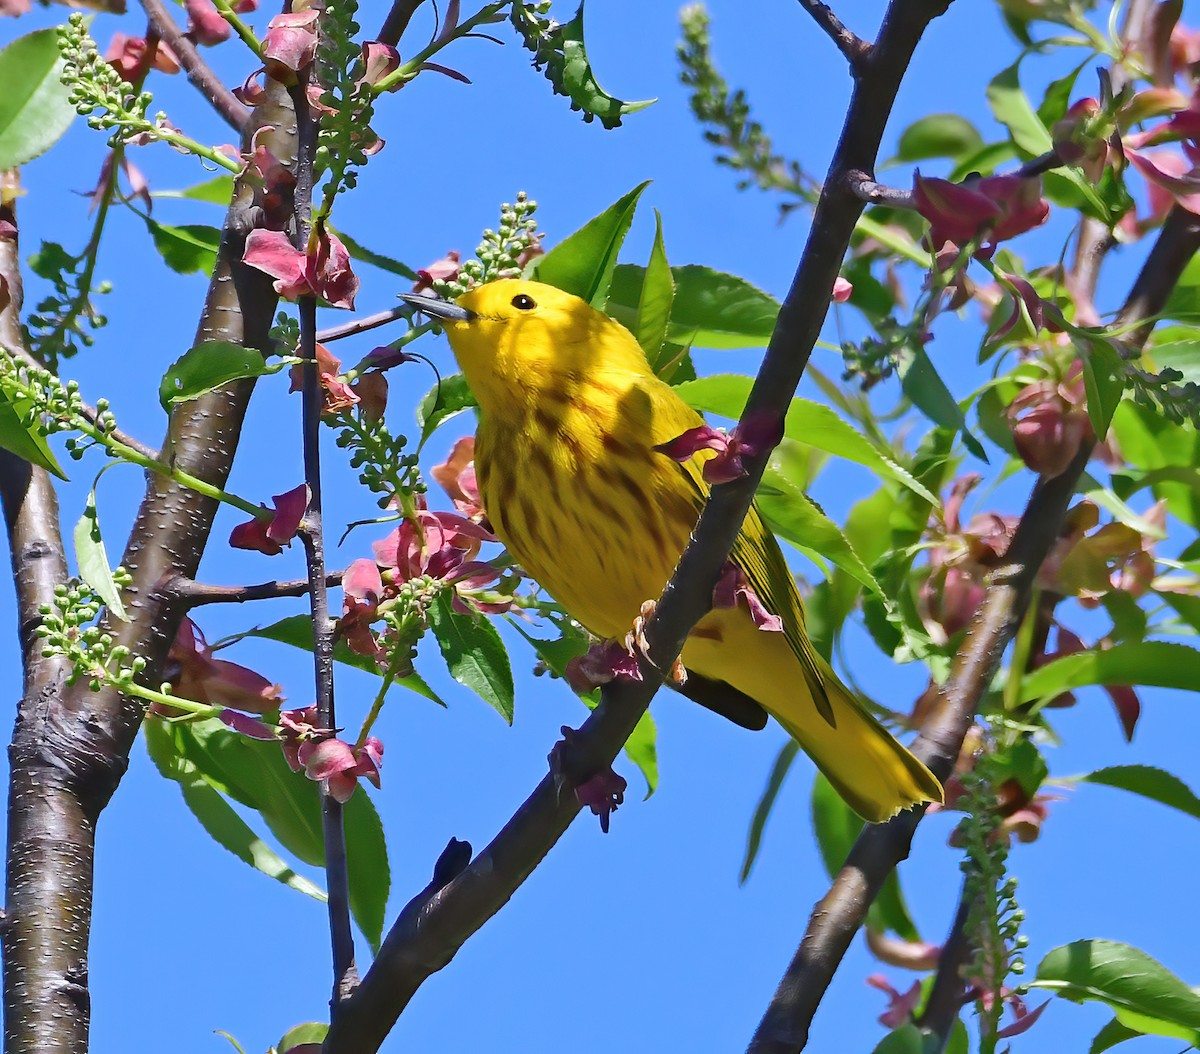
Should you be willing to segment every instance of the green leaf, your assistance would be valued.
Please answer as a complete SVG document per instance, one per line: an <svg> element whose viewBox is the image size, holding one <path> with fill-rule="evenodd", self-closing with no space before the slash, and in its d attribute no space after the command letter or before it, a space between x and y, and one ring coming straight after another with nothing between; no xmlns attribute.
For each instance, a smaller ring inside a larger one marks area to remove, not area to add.
<svg viewBox="0 0 1200 1054"><path fill-rule="evenodd" d="M1084 342L1076 342L1076 346L1081 352L1088 413L1095 435L1102 438L1107 435L1114 414L1123 394L1125 385L1125 370L1120 356L1108 342L1102 339Z"/></svg>
<svg viewBox="0 0 1200 1054"><path fill-rule="evenodd" d="M77 564L80 576L104 602L110 614L121 621L128 622L129 617L121 601L119 588L114 580L101 534L93 489L88 496L84 513L74 529L74 540Z"/></svg>
<svg viewBox="0 0 1200 1054"><path fill-rule="evenodd" d="M147 750L161 775L179 784L185 803L204 829L217 843L247 864L271 878L322 902L327 900L325 892L306 878L298 874L263 841L241 818L221 794L189 759L178 753L168 725L164 721L152 719L144 723Z"/></svg>
<svg viewBox="0 0 1200 1054"><path fill-rule="evenodd" d="M984 142L972 123L957 114L949 113L937 113L921 118L912 124L901 134L894 162L912 163L937 158L948 158L955 160L979 150Z"/></svg>
<svg viewBox="0 0 1200 1054"><path fill-rule="evenodd" d="M951 182L961 182L968 174L977 173L990 176L1000 166L1016 157L1015 146L1007 139L1002 142L986 144L974 153L968 155L958 162L948 177Z"/></svg>
<svg viewBox="0 0 1200 1054"><path fill-rule="evenodd" d="M0 446L23 459L50 472L62 480L68 479L49 446L46 437L41 431L33 403L25 397L15 397L6 389L0 386Z"/></svg>
<svg viewBox="0 0 1200 1054"><path fill-rule="evenodd" d="M902 389L915 406L933 422L955 434L961 434L964 443L973 455L987 463L987 457L979 441L968 429L963 411L936 370L920 342L912 341L904 347L898 369Z"/></svg>
<svg viewBox="0 0 1200 1054"><path fill-rule="evenodd" d="M933 494L907 471L881 451L830 407L806 399L796 398L791 401L785 423L785 437L864 466L880 477L896 481L932 505L940 504ZM674 388L693 408L736 420L741 417L753 383L752 378L737 374L720 374L681 384Z"/></svg>
<svg viewBox="0 0 1200 1054"><path fill-rule="evenodd" d="M329 1025L323 1022L307 1022L291 1027L280 1039L274 1048L281 1054L287 1054L293 1047L305 1044L312 1044L319 1045L323 1043L328 1033Z"/></svg>
<svg viewBox="0 0 1200 1054"><path fill-rule="evenodd" d="M739 884L744 883L749 877L758 853L766 823L773 809L784 780L799 751L799 744L790 737L781 749L774 762L765 787L755 808L748 833L746 849L739 878Z"/></svg>
<svg viewBox="0 0 1200 1054"><path fill-rule="evenodd" d="M192 400L233 381L273 374L283 369L285 364L267 362L259 351L226 341L204 341L185 352L167 371L160 382L159 393L160 405L169 413L173 403Z"/></svg>
<svg viewBox="0 0 1200 1054"><path fill-rule="evenodd" d="M318 784L289 768L279 744L249 739L231 731L215 718L172 725L170 730L176 752L193 764L203 779L221 793L260 813L273 834L285 848L310 866L324 866L322 812ZM350 882L350 911L372 947L378 947L390 881L385 843L379 816L365 791L358 789L344 806L344 822Z"/></svg>
<svg viewBox="0 0 1200 1054"><path fill-rule="evenodd" d="M674 293L674 284L663 241L661 213L655 208L656 233L639 300L635 335L655 373L660 375L666 362L661 361L666 341Z"/></svg>
<svg viewBox="0 0 1200 1054"><path fill-rule="evenodd" d="M1125 944L1104 940L1081 940L1052 950L1042 961L1032 984L1075 1002L1094 1000L1109 1005L1124 1026L1145 1034L1167 1036L1200 1046L1200 995L1145 952Z"/></svg>
<svg viewBox="0 0 1200 1054"><path fill-rule="evenodd" d="M648 107L655 99L627 102L615 98L603 89L596 78L584 43L583 28L584 6L582 1L575 16L569 23L562 24L540 17L529 9L533 5L523 2L514 3L510 16L526 47L534 53L534 67L543 69L555 92L570 99L572 109L582 111L586 122L598 117L605 128L612 129L620 125L622 117Z"/></svg>
<svg viewBox="0 0 1200 1054"><path fill-rule="evenodd" d="M857 837L865 825L841 798L823 774L817 773L812 794L812 816L814 833L827 872L831 879L838 873ZM920 937L908 912L900 887L897 872L893 870L885 880L879 894L867 914L867 926L879 931L892 931L905 940L919 941Z"/></svg>
<svg viewBox="0 0 1200 1054"><path fill-rule="evenodd" d="M220 229L206 225L169 226L161 224L147 216L144 218L157 250L169 268L181 274L199 273L209 276L215 267L221 236Z"/></svg>
<svg viewBox="0 0 1200 1054"><path fill-rule="evenodd" d="M1154 686L1193 691L1200 690L1200 652L1184 645L1159 641L1119 644L1105 650L1089 650L1055 659L1026 676L1021 687L1019 702L1027 702L1043 698L1051 698L1067 690L1092 685Z"/></svg>
<svg viewBox="0 0 1200 1054"><path fill-rule="evenodd" d="M152 198L192 200L224 206L228 206L232 198L234 185L233 175L221 174L186 188L171 190L151 191Z"/></svg>
<svg viewBox="0 0 1200 1054"><path fill-rule="evenodd" d="M777 453L773 452L757 492L757 502L770 529L807 554L828 559L882 599L885 595L876 579L857 554L843 533L781 468Z"/></svg>
<svg viewBox="0 0 1200 1054"><path fill-rule="evenodd" d="M1200 254L1192 257L1173 289L1163 310L1163 317L1200 324Z"/></svg>
<svg viewBox="0 0 1200 1054"><path fill-rule="evenodd" d="M1048 766L1038 748L1029 739L1022 739L989 758L989 779L995 786L1001 786L1009 780L1014 780L1029 798L1033 797L1048 776Z"/></svg>
<svg viewBox="0 0 1200 1054"><path fill-rule="evenodd" d="M1093 1039L1087 1054L1100 1054L1125 1041L1142 1036L1144 1034L1122 1024L1119 1019L1114 1018L1101 1029Z"/></svg>
<svg viewBox="0 0 1200 1054"><path fill-rule="evenodd" d="M1144 765L1122 765L1103 768L1081 777L1081 781L1108 786L1134 793L1179 810L1200 820L1200 800L1183 780L1162 769Z"/></svg>
<svg viewBox="0 0 1200 1054"><path fill-rule="evenodd" d="M419 450L439 426L464 411L478 405L464 374L454 374L439 380L422 399L416 410L416 419L421 431Z"/></svg>
<svg viewBox="0 0 1200 1054"><path fill-rule="evenodd" d="M311 617L297 614L268 626L251 630L245 636L257 637L283 643L311 653L313 646ZM384 672L373 658L352 652L343 640L335 642L334 653L335 661L381 677ZM395 678L394 685L405 688L444 707L445 703L416 671L405 676Z"/></svg>
<svg viewBox="0 0 1200 1054"><path fill-rule="evenodd" d="M356 240L339 229L334 232L343 243L352 258L376 267L389 273L394 274L409 281L417 281L419 276L416 271L400 261L369 249Z"/></svg>
<svg viewBox="0 0 1200 1054"><path fill-rule="evenodd" d="M580 297L598 309L602 309L609 293L618 254L630 227L637 204L649 181L645 181L534 262L532 276L537 280L557 287Z"/></svg>
<svg viewBox="0 0 1200 1054"><path fill-rule="evenodd" d="M438 594L428 610L429 623L453 678L461 684L471 689L496 710L511 724L514 711L514 685L508 654L496 629L485 616L474 614L460 614L453 609L451 591L444 591Z"/></svg>
<svg viewBox="0 0 1200 1054"><path fill-rule="evenodd" d="M989 104L996 119L1007 128L1013 141L1021 151L1032 158L1052 150L1052 140L1050 134L1019 85L1019 60L1001 72L990 82L986 93Z"/></svg>
<svg viewBox="0 0 1200 1054"><path fill-rule="evenodd" d="M924 1054L925 1048L925 1041L919 1028L915 1024L909 1023L888 1033L874 1048L872 1054Z"/></svg>
<svg viewBox="0 0 1200 1054"><path fill-rule="evenodd" d="M0 84L5 86L0 96L0 171L19 167L46 152L61 138L74 119L76 111L69 98L69 91L60 79L64 64L57 45L57 30L50 28L35 31L11 42L0 53Z"/></svg>
<svg viewBox="0 0 1200 1054"><path fill-rule="evenodd" d="M1147 355L1157 369L1171 368L1177 370L1183 375L1182 382L1200 383L1200 334L1181 339L1167 340L1158 339ZM1196 332L1189 327L1182 332L1191 333Z"/></svg>
<svg viewBox="0 0 1200 1054"><path fill-rule="evenodd" d="M671 268L674 290L667 339L675 343L720 350L767 346L771 337L780 306L774 298L739 277L698 265L685 265ZM638 265L620 264L614 271L606 309L611 316L629 327L636 327L637 310L644 284L646 270Z"/></svg>
<svg viewBox="0 0 1200 1054"><path fill-rule="evenodd" d="M343 818L349 875L349 898L351 913L370 946L373 954L377 954L381 945L391 882L390 866L385 837L379 814L365 787L359 787L343 807Z"/></svg>
<svg viewBox="0 0 1200 1054"><path fill-rule="evenodd" d="M1079 74L1091 60L1090 57L1064 76L1052 82L1047 89L1037 113L1038 118L1044 128L1051 128L1064 117L1069 106L1072 93Z"/></svg>
<svg viewBox="0 0 1200 1054"><path fill-rule="evenodd" d="M1119 406L1113 418L1112 428L1123 455L1131 465L1146 471L1175 468L1200 464L1200 431L1173 423L1160 413L1125 399ZM1191 526L1200 528L1200 494L1188 484L1164 481L1153 483L1152 490L1156 498L1166 498L1171 513Z"/></svg>

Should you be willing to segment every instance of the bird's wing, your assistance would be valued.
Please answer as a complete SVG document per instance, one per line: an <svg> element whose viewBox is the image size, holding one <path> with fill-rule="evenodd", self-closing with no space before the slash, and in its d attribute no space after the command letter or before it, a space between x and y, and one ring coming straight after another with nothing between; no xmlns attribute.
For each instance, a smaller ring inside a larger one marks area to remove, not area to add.
<svg viewBox="0 0 1200 1054"><path fill-rule="evenodd" d="M803 604L794 579L774 536L766 526L757 505L752 503L730 556L744 574L750 586L767 608L782 619L785 635L800 664L818 710L831 725L835 722L826 691L823 667L806 632ZM668 386L658 381L650 394L654 410L651 430L653 443L657 445L669 442L704 420ZM703 464L711 454L700 452L679 465L680 473L687 484L698 514L712 489L703 476Z"/></svg>

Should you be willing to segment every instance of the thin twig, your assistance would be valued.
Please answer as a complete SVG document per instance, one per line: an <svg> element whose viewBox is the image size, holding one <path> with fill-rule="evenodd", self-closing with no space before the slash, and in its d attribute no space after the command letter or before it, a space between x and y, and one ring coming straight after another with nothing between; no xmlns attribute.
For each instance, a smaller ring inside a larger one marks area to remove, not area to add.
<svg viewBox="0 0 1200 1054"><path fill-rule="evenodd" d="M300 332L300 356L304 361L302 395L302 443L304 475L311 494L300 533L305 550L312 621L316 703L320 728L336 728L333 664L334 627L329 615L324 549L320 437L324 393L316 363L316 299L311 294L299 298ZM358 983L349 908L349 887L342 805L323 784L321 795L328 907L334 978L331 1002L332 1016L336 1019L338 1007ZM296 113L298 140L295 198L296 242L301 251L308 251L314 167L317 142L317 122L310 109L303 80L290 91Z"/></svg>
<svg viewBox="0 0 1200 1054"><path fill-rule="evenodd" d="M177 57L189 80L208 101L220 116L239 134L243 132L249 118L249 111L220 80L217 75L201 56L193 43L179 27L162 0L142 0L142 5L152 26Z"/></svg>
<svg viewBox="0 0 1200 1054"><path fill-rule="evenodd" d="M411 316L412 308L407 305L399 305L391 309L326 328L318 332L316 338L319 343L329 343L365 332L385 325L404 317Z"/></svg>
<svg viewBox="0 0 1200 1054"><path fill-rule="evenodd" d="M465 941L505 904L564 832L581 807L570 788L562 789L556 776L548 773L491 843L462 872L432 896L414 899L393 924L380 952L358 989L333 1019L324 1054L369 1054L377 1049L421 983L451 960ZM746 417L782 419L799 382L828 311L833 284L863 206L846 187L845 173L873 167L899 83L927 23L947 7L950 0L892 0L868 73L860 80L798 270L784 302L746 409ZM605 686L600 704L572 739L572 757L577 774L586 777L610 766L662 681L659 670L669 670L693 626L710 608L713 589L752 500L767 459L767 453L745 460L746 477L714 488L683 556L645 629L651 654L641 662L642 682L619 680Z"/></svg>
<svg viewBox="0 0 1200 1054"><path fill-rule="evenodd" d="M242 603L261 600L304 596L310 592L310 583L308 579L266 582L259 584L236 586L224 586L201 583L188 578L176 577L160 588L160 593L165 596L178 599L185 610L216 603ZM327 588L340 586L345 571L326 572L324 581Z"/></svg>
<svg viewBox="0 0 1200 1054"><path fill-rule="evenodd" d="M936 1037L936 1043L922 1054L941 1054L949 1038L951 1031L961 1012L966 985L962 972L971 955L971 939L965 930L970 912L970 900L965 885L952 927L940 954L934 981L918 1024L927 1036Z"/></svg>
<svg viewBox="0 0 1200 1054"><path fill-rule="evenodd" d="M799 0L800 4L812 17L820 29L828 35L846 59L856 76L862 73L872 53L872 46L847 28L826 4L816 0Z"/></svg>

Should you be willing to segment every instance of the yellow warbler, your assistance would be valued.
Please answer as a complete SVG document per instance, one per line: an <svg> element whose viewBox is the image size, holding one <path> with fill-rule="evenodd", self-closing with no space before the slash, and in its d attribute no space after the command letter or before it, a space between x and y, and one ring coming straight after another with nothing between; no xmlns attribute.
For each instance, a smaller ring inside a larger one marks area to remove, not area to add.
<svg viewBox="0 0 1200 1054"><path fill-rule="evenodd" d="M689 539L708 491L702 468L713 453L701 450L679 463L656 448L703 424L702 418L652 372L639 345L627 330L574 295L544 284L506 278L483 285L451 303L413 296L405 299L443 321L451 347L480 405L475 467L482 500L494 530L517 561L580 623L600 637L621 638L629 630L643 601L659 597ZM749 606L759 608L756 620L744 606L714 608L693 630L681 655L689 672L731 689L729 697L759 703L797 740L847 802L868 821L879 822L916 803L942 800L942 788L928 769L893 738L840 681L806 636L802 601L775 538L752 507L731 554ZM779 633L758 628L769 612Z"/></svg>

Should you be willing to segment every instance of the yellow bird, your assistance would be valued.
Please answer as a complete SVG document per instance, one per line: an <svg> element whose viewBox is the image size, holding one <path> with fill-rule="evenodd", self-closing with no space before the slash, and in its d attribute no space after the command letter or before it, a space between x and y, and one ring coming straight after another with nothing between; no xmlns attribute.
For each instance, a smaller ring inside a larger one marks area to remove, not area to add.
<svg viewBox="0 0 1200 1054"><path fill-rule="evenodd" d="M539 282L507 279L487 283L451 303L412 295L404 299L443 322L449 342L480 407L474 464L482 500L495 532L515 559L577 620L598 637L622 639L645 601L659 597L687 543L709 489L701 473L709 451L699 452L681 464L656 449L704 421L653 372L631 332L575 296ZM896 741L843 684L807 638L802 600L776 540L752 506L731 555L756 595L782 622L782 633L760 630L744 606L712 609L691 632L681 656L690 675L684 693L750 727L762 727L761 706L796 739L851 807L868 821L880 822L917 803L942 800L942 789L932 772Z"/></svg>

